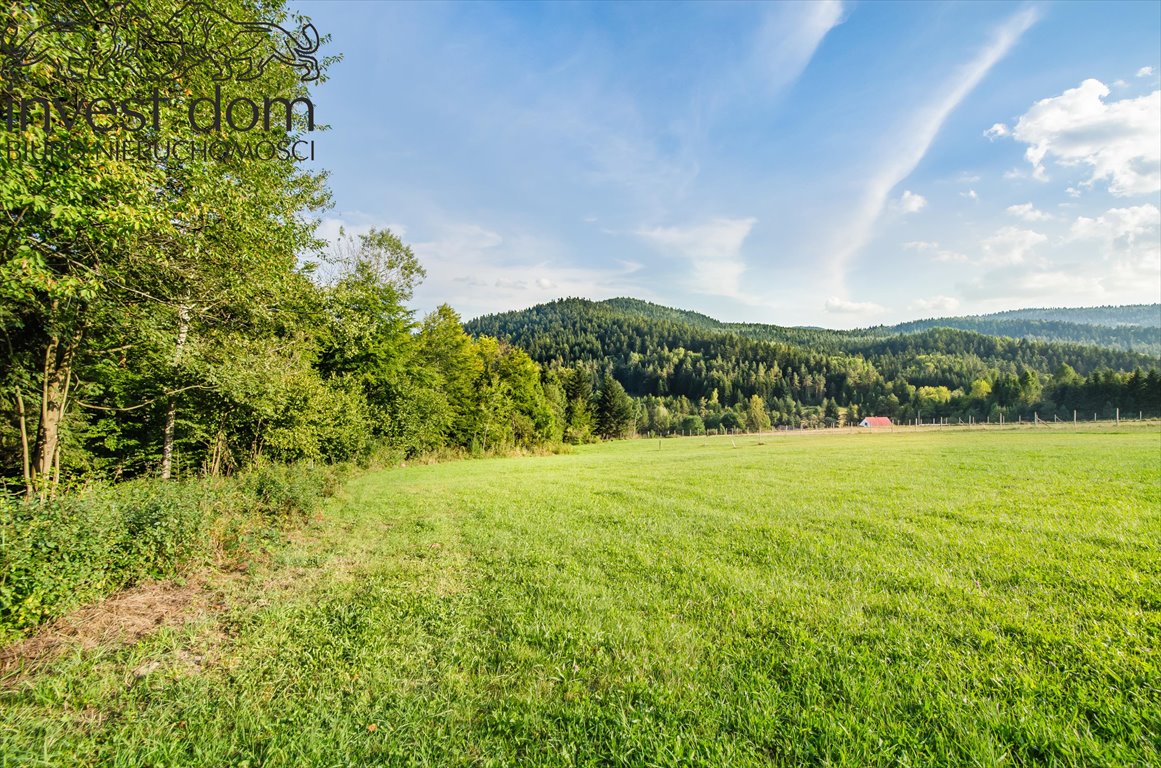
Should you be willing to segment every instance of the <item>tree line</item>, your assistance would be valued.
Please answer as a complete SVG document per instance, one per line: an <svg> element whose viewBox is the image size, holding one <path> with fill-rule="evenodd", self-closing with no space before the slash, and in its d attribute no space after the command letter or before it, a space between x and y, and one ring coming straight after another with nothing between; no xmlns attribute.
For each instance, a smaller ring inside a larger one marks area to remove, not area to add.
<svg viewBox="0 0 1161 768"><path fill-rule="evenodd" d="M1119 409L1161 414L1161 379L1156 358L1130 352L1076 344L993 337L969 331L936 328L917 333L891 335L722 324L704 316L626 299L598 302L566 298L525 310L481 317L467 324L468 331L508 340L549 369L584 369L612 374L636 400L635 428L642 433L696 432L709 429L760 429L769 426L827 426L878 414L898 420L944 417L977 418L1071 416L1073 409L1110 417Z"/></svg>
<svg viewBox="0 0 1161 768"><path fill-rule="evenodd" d="M239 154L223 157L101 152L102 142L134 139L168 141L230 141L227 126L204 133L180 121L127 134L124 125L100 132L31 114L16 140L50 150L0 156L0 481L8 492L41 499L93 481L226 475L264 461L365 461L379 450L403 456L445 449L480 452L530 446L559 438L561 427L536 365L524 351L490 337L470 338L448 306L419 321L406 305L423 271L411 250L387 229L343 237L334 251L317 237L318 216L331 204L326 175L303 163L264 161ZM6 66L0 81L8 105L86 105L105 98L119 103L150 91L176 115L211 93L224 103L259 92L289 101L310 95L295 69L272 65L247 82L214 79L211 66L182 70L184 50L142 37L134 56L158 72L183 71L182 78L145 82L139 65L78 79L64 66L75 54L76 34L83 34L94 51L114 48L118 30L103 21L106 5L49 0L11 6L10 30L37 30L38 56L26 66ZM223 0L214 11L265 30L289 20L282 4ZM143 0L119 9L122 35L153 18L182 23L177 0ZM263 137L276 143L310 137L314 117L296 112L287 125L273 124ZM183 31L211 46L231 45L229 24ZM332 59L322 58L320 83Z"/></svg>

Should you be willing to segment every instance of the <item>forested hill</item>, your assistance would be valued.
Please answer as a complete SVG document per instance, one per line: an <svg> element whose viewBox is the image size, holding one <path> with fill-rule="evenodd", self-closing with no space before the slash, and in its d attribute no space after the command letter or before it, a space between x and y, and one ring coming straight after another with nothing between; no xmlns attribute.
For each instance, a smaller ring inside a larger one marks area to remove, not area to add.
<svg viewBox="0 0 1161 768"><path fill-rule="evenodd" d="M741 407L756 395L776 420L801 418L805 409L852 405L897 416L923 411L924 406L957 407L962 413L1037 406L1088 408L1093 405L1120 407L1112 382L1131 388L1142 407L1161 409L1161 384L1154 357L1133 352L1071 343L1029 341L941 327L906 334L883 328L849 331L722 323L706 316L625 298L596 302L580 299L563 299L524 310L480 317L465 325L470 334L505 339L549 368L582 367L595 371L610 370L632 396L668 399L676 409L701 401ZM1091 384L1083 398L1067 387ZM1046 394L1055 394L1055 401L1045 401ZM1125 399L1124 407L1137 406Z"/></svg>
<svg viewBox="0 0 1161 768"><path fill-rule="evenodd" d="M1012 310L976 316L980 320L1027 320L1064 322L1078 324L1105 326L1136 326L1161 328L1161 304L1137 304L1132 305L1068 308L1033 308Z"/></svg>
<svg viewBox="0 0 1161 768"><path fill-rule="evenodd" d="M1117 307L1026 309L982 315L923 319L893 326L882 326L846 331L747 323L725 323L695 312L670 308L635 299L617 298L598 303L637 317L681 323L702 329L735 333L750 338L809 346L814 350L840 351L849 349L854 342L938 328L953 328L988 335L1048 342L1062 342L1105 347L1110 349L1135 352L1156 357L1161 356L1161 305L1130 305Z"/></svg>
<svg viewBox="0 0 1161 768"><path fill-rule="evenodd" d="M1161 304L1112 307L1041 309L1023 309L985 315L926 319L905 323L881 330L900 333L910 333L936 327L957 328L991 335L1045 341L1066 341L1144 353L1156 356L1161 355Z"/></svg>

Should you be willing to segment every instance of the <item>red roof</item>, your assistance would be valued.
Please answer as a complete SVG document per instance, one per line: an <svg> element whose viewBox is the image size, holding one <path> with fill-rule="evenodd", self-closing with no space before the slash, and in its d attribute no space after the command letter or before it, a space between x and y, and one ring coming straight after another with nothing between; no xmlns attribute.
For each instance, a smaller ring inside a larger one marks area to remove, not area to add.
<svg viewBox="0 0 1161 768"><path fill-rule="evenodd" d="M861 425L865 424L866 426L873 427L892 426L892 422L890 418L886 417L878 417L870 416L872 417L867 417L862 420Z"/></svg>

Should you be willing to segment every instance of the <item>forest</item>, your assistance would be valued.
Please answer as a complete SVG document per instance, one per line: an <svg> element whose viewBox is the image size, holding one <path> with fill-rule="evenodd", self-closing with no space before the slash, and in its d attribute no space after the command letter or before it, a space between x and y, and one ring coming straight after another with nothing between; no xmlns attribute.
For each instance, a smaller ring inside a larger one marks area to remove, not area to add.
<svg viewBox="0 0 1161 768"><path fill-rule="evenodd" d="M699 432L706 429L761 429L773 426L831 426L857 422L866 415L888 416L896 420L931 419L1072 418L1074 409L1085 418L1114 418L1116 411L1161 414L1161 373L1155 356L1074 343L1025 341L942 327L911 333L882 333L719 323L705 316L625 298L596 302L580 299L565 299L524 310L477 318L466 325L471 333L495 336L527 351L534 360L549 368L611 373L638 402L636 430L643 433Z"/></svg>
<svg viewBox="0 0 1161 768"><path fill-rule="evenodd" d="M530 446L557 438L554 416L536 366L524 352L489 338L468 338L453 310L443 306L421 320L407 305L423 272L412 251L390 231L370 231L328 245L315 236L320 214L331 205L326 173L308 164L232 156L105 152L100 149L127 136L124 125L97 132L79 122L51 120L21 120L23 144L53 150L0 157L0 207L4 213L0 246L0 478L6 493L42 499L96 482L228 475L265 462L365 462L377 452L403 456L446 449L480 452ZM82 104L150 90L178 116L208 94L230 104L258 91L285 103L306 98L310 91L289 67L268 67L259 81L220 82L208 69L185 69L182 80L143 81L137 66L91 78L69 77L70 35L39 34L40 63L6 68L3 79L7 104ZM95 47L112 31L84 4L48 2L13 9L15 28L93 29ZM136 140L175 143L231 139L226 129L208 135L181 121L133 126ZM278 145L314 137L314 111L287 110L287 126L275 121L263 137ZM291 23L276 4L262 11L240 0L217 7L232 18ZM178 71L180 50L160 42L136 54L158 71ZM122 8L142 24L171 15L179 4L158 0ZM326 259L326 279L316 267Z"/></svg>
<svg viewBox="0 0 1161 768"><path fill-rule="evenodd" d="M408 305L424 271L410 248L388 229L342 235L330 244L316 236L320 218L332 203L326 172L314 165L244 153L109 151L125 143L203 147L237 141L228 118L219 125L162 117L193 115L197 101L238 105L257 95L286 105L307 99L313 86L292 66L267 66L254 77L225 79L211 66L193 66L174 39L194 40L207 49L230 50L238 23L265 35L308 23L279 4L232 0L188 9L178 0L149 0L113 6L50 0L9 6L0 75L4 104L20 105L20 121L0 139L20 149L0 154L0 614L0 639L141 579L173 576L191 563L250 558L280 538L282 529L315 514L349 468L425 456L513 452L560 443L565 403L524 351L492 338L468 336L454 310L443 305L422 318ZM159 119L143 125L47 119L49 107L120 103L148 91L164 106ZM279 146L317 138L314 110L295 110L287 125L273 120L261 140ZM93 55L87 69L77 64L79 38ZM320 83L334 58L320 54L317 63ZM150 36L160 18L172 20L162 36ZM132 57L132 66L113 66L115 55Z"/></svg>
<svg viewBox="0 0 1161 768"><path fill-rule="evenodd" d="M974 331L982 334L1042 341L1072 342L1143 353L1155 356L1161 355L1161 305L1137 305L1105 308L1103 313L1097 314L1082 309L1014 311L989 315L927 319L900 324L884 330L892 332L914 332L936 327L943 327Z"/></svg>

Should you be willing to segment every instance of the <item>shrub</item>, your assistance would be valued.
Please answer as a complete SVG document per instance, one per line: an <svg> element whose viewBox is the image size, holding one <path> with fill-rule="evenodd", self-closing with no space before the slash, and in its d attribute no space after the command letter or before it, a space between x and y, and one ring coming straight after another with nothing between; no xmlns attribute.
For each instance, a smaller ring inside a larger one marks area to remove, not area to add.
<svg viewBox="0 0 1161 768"><path fill-rule="evenodd" d="M192 563L206 560L219 548L232 552L267 545L274 530L320 512L324 497L334 494L343 476L343 468L299 464L262 466L237 477L181 482L139 480L44 502L30 502L0 496L0 642L7 641L33 626L143 579L172 577Z"/></svg>

